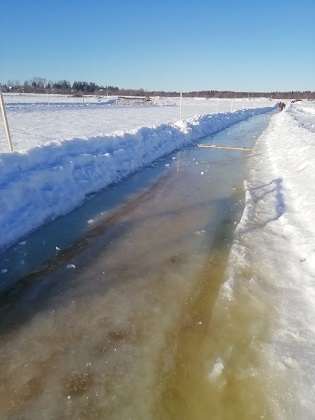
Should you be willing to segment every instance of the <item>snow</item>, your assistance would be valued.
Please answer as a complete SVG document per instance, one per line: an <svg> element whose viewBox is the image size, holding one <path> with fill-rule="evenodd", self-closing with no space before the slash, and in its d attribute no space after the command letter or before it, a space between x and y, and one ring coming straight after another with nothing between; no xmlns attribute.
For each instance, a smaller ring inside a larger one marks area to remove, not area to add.
<svg viewBox="0 0 315 420"><path fill-rule="evenodd" d="M221 130L252 115L269 111L272 107L262 107L215 114L208 114L196 116L187 120L142 127L113 133L79 137L65 140L60 139L11 153L0 153L0 187L1 191L0 212L0 223L1 227L0 250L15 242L20 238L41 225L69 212L81 205L88 195L107 187L165 155L194 142L205 136ZM20 118L21 128L24 124L24 117L30 122L40 118L28 109L37 106L31 103L24 108ZM88 113L88 118L99 121L99 108L96 112ZM49 113L48 106L39 101L39 106L44 108L42 113ZM150 107L151 112L157 108ZM27 137L23 139L27 142Z"/></svg>
<svg viewBox="0 0 315 420"><path fill-rule="evenodd" d="M280 380L288 385L286 390L272 397L278 413L277 418L311 418L315 410L315 355L313 350L315 343L315 186L315 102L288 103L284 111L273 116L268 127L258 139L251 154L248 177L245 183L245 207L242 219L236 229L225 281L221 287L214 314L229 307L237 293L248 297L248 302L258 315L256 324L251 324L250 336L253 343L259 341L266 364L274 373L274 381ZM97 103L88 98L84 107L80 99L41 96L37 101L25 95L13 101L7 96L9 122L12 123L15 153L0 153L0 222L1 230L0 245L2 249L17 241L22 247L27 233L81 205L88 195L120 180L174 150L196 143L203 137L225 128L252 115L269 111L276 102L254 101L185 100L183 112L184 120L178 120L178 98L146 106L115 106L106 98ZM226 361L219 355L208 377L210 382L221 381ZM265 322L271 330L268 340L261 339L266 327ZM5 149L5 136L0 134L0 148ZM7 270L5 266L0 268L2 275L6 275Z"/></svg>
<svg viewBox="0 0 315 420"><path fill-rule="evenodd" d="M179 98L157 98L152 103L145 105L116 105L116 97L103 97L100 102L97 97L84 97L84 105L82 98L78 98L56 95L36 95L28 94L22 95L10 94L4 94L14 151L19 151L47 143L56 140L97 136L106 133L120 132L146 126L152 126L167 122L174 123L180 119ZM210 114L248 108L273 106L276 102L264 99L235 99L231 100L198 98L199 99L182 99L182 119L186 120L197 115ZM8 150L6 137L1 122L0 127L0 153Z"/></svg>
<svg viewBox="0 0 315 420"><path fill-rule="evenodd" d="M275 377L287 383L287 390L281 394L283 399L282 404L288 410L279 411L277 418L312 418L315 408L314 392L315 388L315 356L313 350L315 342L315 198L314 190L315 180L314 166L315 162L315 103L291 104L285 110L272 118L270 125L258 140L252 152L249 179L245 182L246 196L246 204L242 219L236 229L234 245L231 250L229 268L226 281L221 288L219 302L232 302L236 293L251 294L249 305L256 305L256 313L260 310L266 323L270 317L270 311L274 312L270 327L273 339L264 343L262 350ZM264 327L257 322L257 334L253 333L253 343ZM258 307L267 296L271 306L264 308ZM258 302L259 296L265 297ZM264 280L262 284L262 272Z"/></svg>

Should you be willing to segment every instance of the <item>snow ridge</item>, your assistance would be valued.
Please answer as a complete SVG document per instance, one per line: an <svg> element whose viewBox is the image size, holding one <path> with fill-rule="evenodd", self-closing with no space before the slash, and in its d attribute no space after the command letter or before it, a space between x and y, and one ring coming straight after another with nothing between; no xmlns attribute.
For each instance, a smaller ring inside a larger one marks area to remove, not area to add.
<svg viewBox="0 0 315 420"><path fill-rule="evenodd" d="M258 302L257 309L258 315L254 325L249 322L248 329L255 329L266 337L260 348L262 365L266 362L273 375L266 379L270 384L274 383L274 378L281 378L282 384L286 384L286 388L271 400L279 419L313 418L315 408L314 399L314 391L315 359L313 350L315 333L315 295L314 291L315 277L315 249L314 245L315 229L314 215L315 211L314 187L315 177L312 163L315 155L315 137L312 128L315 115L306 108L299 106L298 111L292 103L285 111L274 116L267 129L258 140L251 158L250 178L245 184L246 189L245 208L242 218L235 232L235 240L231 250L226 279L220 290L220 305L224 306L221 299L232 303L235 295L240 293L250 296L248 305ZM262 302L270 302L264 308ZM253 335L253 345L255 345L255 336Z"/></svg>

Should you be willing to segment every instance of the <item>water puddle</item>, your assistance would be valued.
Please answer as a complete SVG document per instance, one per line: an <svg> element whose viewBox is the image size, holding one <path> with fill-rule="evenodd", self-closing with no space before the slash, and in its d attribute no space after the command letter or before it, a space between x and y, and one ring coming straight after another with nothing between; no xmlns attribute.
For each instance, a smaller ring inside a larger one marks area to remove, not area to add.
<svg viewBox="0 0 315 420"><path fill-rule="evenodd" d="M242 214L243 181L246 171L246 152L202 149L195 146L176 153L125 182L94 197L82 208L73 213L74 221L70 230L71 215L59 220L26 239L26 244L11 249L6 256L14 268L15 253L24 245L23 252L32 254L31 248L45 241L51 249L60 248L52 260L43 255L44 266L34 271L34 262L29 264L28 274L18 281L13 289L7 289L1 302L1 324L0 370L1 374L0 417L14 419L102 418L115 419L188 419L271 418L261 379L249 375L248 380L241 380L243 354L248 346L250 329L235 332L229 317L213 315L233 237L233 231ZM269 116L263 115L252 118L201 141L206 144L240 145L247 148L268 124ZM242 318L241 299L227 315ZM257 353L252 347L245 363L247 369L248 358L255 366ZM252 404L251 412L262 417L245 415L248 401ZM244 322L253 315L245 312Z"/></svg>

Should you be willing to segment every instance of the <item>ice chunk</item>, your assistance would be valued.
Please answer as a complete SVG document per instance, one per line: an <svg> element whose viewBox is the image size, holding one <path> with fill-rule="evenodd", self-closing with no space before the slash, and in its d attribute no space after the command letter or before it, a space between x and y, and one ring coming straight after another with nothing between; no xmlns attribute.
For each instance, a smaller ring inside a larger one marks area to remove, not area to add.
<svg viewBox="0 0 315 420"><path fill-rule="evenodd" d="M217 359L211 371L208 375L208 378L210 382L215 382L221 375L224 368L224 365L221 359Z"/></svg>
<svg viewBox="0 0 315 420"><path fill-rule="evenodd" d="M76 268L74 264L68 264L67 267L67 269Z"/></svg>

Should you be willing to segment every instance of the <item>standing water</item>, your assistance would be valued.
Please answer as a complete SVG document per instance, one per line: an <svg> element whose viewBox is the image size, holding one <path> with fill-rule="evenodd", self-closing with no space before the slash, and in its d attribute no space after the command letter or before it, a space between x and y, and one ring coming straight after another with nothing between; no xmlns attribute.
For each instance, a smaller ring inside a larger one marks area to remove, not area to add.
<svg viewBox="0 0 315 420"><path fill-rule="evenodd" d="M23 277L12 289L6 290L1 302L1 333L0 366L1 373L0 418L7 419L155 419L244 419L273 418L266 394L264 378L253 375L242 376L242 372L258 363L259 351L249 347L250 328L233 330L233 318L246 322L252 315L242 307L242 297L233 303L234 312L213 319L213 313L224 274L234 231L243 211L243 181L245 177L248 152L244 151L199 148L195 146L178 152L135 175L126 181L93 197L80 209L31 235L24 250L26 267L33 267L35 248L41 261L45 262L45 252L34 245L36 241L56 243L61 250L40 269ZM259 115L203 140L203 144L250 147L269 122L269 116ZM9 264L13 257L21 251L16 247L5 256ZM68 237L77 238L87 225L91 227L71 245ZM91 223L91 208L98 208L99 214ZM268 332L268 319L261 335ZM116 204L107 208L109 199Z"/></svg>

